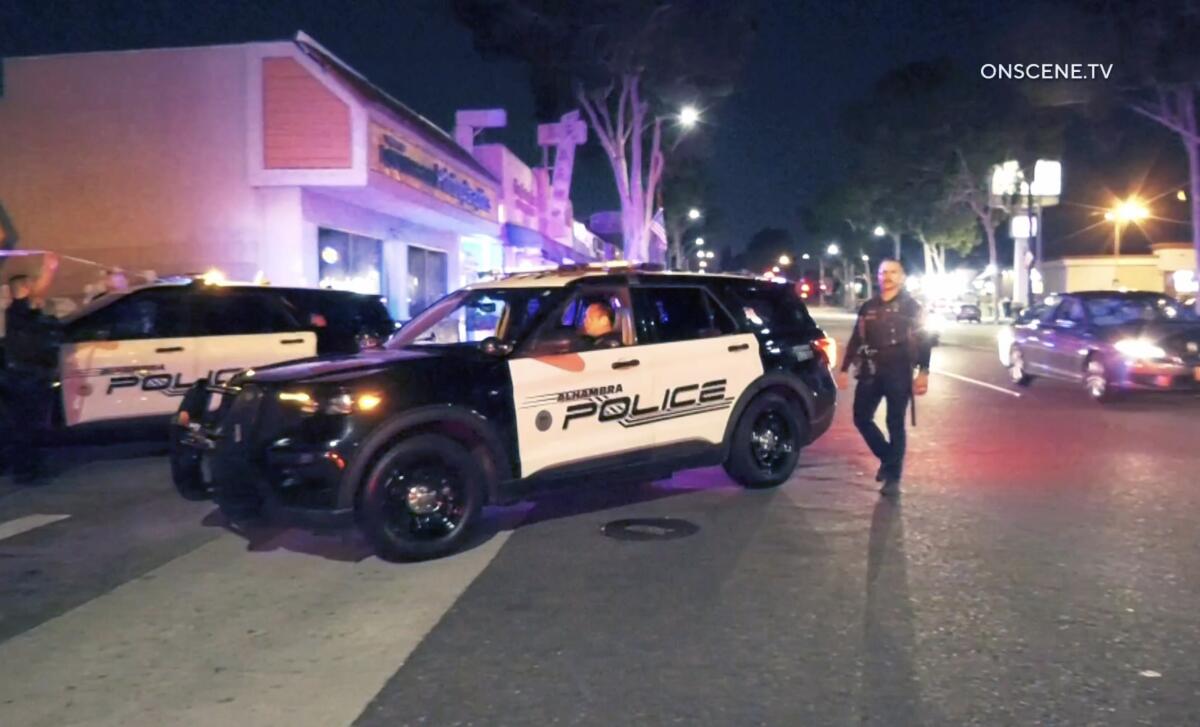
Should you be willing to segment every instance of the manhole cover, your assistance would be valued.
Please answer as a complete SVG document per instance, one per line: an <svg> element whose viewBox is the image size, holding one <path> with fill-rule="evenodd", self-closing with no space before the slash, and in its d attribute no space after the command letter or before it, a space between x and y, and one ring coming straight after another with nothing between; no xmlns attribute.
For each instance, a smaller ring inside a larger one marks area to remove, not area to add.
<svg viewBox="0 0 1200 727"><path fill-rule="evenodd" d="M695 534L700 528L695 524L685 520L673 518L634 518L611 521L602 527L602 532L605 536L619 540L636 541L667 540L683 538Z"/></svg>

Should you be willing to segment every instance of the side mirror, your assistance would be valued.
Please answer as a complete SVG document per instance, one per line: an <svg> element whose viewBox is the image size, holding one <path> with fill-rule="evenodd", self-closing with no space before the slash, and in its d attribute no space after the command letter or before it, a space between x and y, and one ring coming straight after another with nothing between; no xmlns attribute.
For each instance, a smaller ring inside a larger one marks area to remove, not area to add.
<svg viewBox="0 0 1200 727"><path fill-rule="evenodd" d="M507 356L513 352L513 344L503 341L497 337L492 336L482 340L479 345L480 350L484 353L490 356L499 357Z"/></svg>

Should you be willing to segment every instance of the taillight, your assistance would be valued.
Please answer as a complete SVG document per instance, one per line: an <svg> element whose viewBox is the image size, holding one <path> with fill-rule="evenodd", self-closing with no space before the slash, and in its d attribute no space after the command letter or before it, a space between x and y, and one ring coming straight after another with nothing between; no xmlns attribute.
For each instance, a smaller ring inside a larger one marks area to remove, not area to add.
<svg viewBox="0 0 1200 727"><path fill-rule="evenodd" d="M837 347L836 340L831 337L823 337L812 342L811 346L815 352L823 359L823 363L828 367L832 368L837 363Z"/></svg>

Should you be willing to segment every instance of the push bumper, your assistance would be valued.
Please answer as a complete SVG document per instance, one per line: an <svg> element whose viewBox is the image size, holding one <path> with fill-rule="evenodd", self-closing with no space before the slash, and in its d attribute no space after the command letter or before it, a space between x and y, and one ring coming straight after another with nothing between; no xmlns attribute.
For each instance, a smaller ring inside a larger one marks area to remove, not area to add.
<svg viewBox="0 0 1200 727"><path fill-rule="evenodd" d="M298 446L284 441L257 451L247 444L230 441L222 436L193 424L184 429L177 441L180 446L194 450L199 454L202 469L218 501L256 505L271 520L285 524L309 527L338 527L353 524L353 508L337 508L337 496L341 489L348 456L335 441L322 446Z"/></svg>

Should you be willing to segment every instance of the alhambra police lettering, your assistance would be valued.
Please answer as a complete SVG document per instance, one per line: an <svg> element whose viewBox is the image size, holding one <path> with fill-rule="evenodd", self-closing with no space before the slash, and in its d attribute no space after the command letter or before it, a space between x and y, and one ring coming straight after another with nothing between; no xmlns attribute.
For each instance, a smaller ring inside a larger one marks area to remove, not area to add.
<svg viewBox="0 0 1200 727"><path fill-rule="evenodd" d="M566 402L600 396L605 396L623 392L622 384L613 385L568 391L557 394L557 403Z"/></svg>
<svg viewBox="0 0 1200 727"><path fill-rule="evenodd" d="M732 406L733 399L725 396L727 380L722 379L699 384L690 384L669 388L664 391L660 400L643 402L640 394L632 396L609 396L598 403L591 398L597 394L575 397L584 400L568 406L562 429L568 430L572 421L595 417L598 422L604 423L616 421L623 427L639 426L676 418L726 409ZM581 390L573 393L587 392L592 390Z"/></svg>

